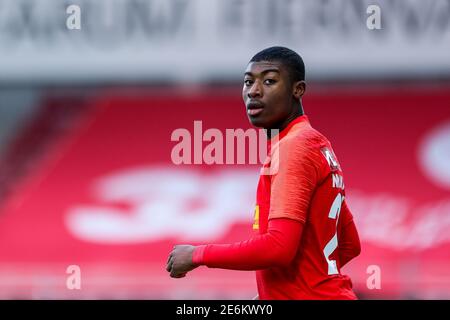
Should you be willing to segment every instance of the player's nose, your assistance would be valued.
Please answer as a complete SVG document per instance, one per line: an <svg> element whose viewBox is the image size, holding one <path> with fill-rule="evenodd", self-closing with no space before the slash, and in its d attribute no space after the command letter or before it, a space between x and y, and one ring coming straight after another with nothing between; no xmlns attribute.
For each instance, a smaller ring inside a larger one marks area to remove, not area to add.
<svg viewBox="0 0 450 320"><path fill-rule="evenodd" d="M247 93L248 98L249 98L253 99L257 97L261 97L262 95L262 89L258 81L255 81L249 89Z"/></svg>

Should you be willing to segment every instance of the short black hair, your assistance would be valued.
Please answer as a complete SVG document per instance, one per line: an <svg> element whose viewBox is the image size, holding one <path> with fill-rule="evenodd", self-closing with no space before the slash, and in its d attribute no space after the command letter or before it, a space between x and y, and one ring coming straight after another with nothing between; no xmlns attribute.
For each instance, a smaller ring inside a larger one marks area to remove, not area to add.
<svg viewBox="0 0 450 320"><path fill-rule="evenodd" d="M277 61L281 63L285 66L289 73L292 82L303 81L305 80L305 66L302 58L299 54L292 50L288 48L279 46L274 46L265 49L259 52L252 57L249 63L252 62L268 61L273 62Z"/></svg>

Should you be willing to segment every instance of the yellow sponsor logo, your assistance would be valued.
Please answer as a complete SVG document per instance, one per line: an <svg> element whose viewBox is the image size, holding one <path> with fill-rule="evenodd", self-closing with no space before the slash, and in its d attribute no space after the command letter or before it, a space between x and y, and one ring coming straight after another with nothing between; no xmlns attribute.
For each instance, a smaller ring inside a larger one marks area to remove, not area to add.
<svg viewBox="0 0 450 320"><path fill-rule="evenodd" d="M256 205L255 208L254 217L253 230L258 230L259 228L259 205Z"/></svg>

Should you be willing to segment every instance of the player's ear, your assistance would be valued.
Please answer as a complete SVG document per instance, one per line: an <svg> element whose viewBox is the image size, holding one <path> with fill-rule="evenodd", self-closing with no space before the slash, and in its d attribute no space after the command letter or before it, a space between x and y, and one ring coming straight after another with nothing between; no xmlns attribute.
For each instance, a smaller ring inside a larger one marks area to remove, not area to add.
<svg viewBox="0 0 450 320"><path fill-rule="evenodd" d="M306 84L305 81L301 80L303 81L298 81L294 83L293 88L293 96L298 100L302 97L305 92L306 88Z"/></svg>

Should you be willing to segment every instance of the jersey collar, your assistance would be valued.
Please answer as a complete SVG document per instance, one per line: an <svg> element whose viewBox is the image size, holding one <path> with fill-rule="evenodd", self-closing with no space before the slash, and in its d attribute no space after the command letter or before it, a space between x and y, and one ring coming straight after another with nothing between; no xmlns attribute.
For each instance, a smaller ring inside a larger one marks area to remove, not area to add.
<svg viewBox="0 0 450 320"><path fill-rule="evenodd" d="M309 123L309 120L307 116L305 115L301 115L303 116L300 116L291 121L279 134L273 137L271 137L269 141L272 141L276 136L280 140L288 134L292 127L299 123L305 122Z"/></svg>

